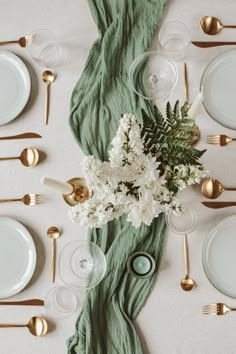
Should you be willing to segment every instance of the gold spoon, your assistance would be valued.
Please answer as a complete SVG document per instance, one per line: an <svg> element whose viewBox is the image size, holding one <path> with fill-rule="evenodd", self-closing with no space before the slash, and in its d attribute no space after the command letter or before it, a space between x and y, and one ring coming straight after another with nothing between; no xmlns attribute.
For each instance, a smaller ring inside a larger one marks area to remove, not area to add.
<svg viewBox="0 0 236 354"><path fill-rule="evenodd" d="M0 328L6 328L23 327L27 327L32 335L37 336L43 336L47 333L48 329L48 325L46 320L42 317L37 316L33 317L32 317L27 324L0 324Z"/></svg>
<svg viewBox="0 0 236 354"><path fill-rule="evenodd" d="M210 199L215 199L221 195L224 191L236 191L236 188L226 188L216 179L212 178L208 178L204 180L201 186L201 193L206 197Z"/></svg>
<svg viewBox="0 0 236 354"><path fill-rule="evenodd" d="M50 84L55 80L55 76L53 72L51 71L47 70L42 73L42 78L43 80L46 84L47 89L46 94L45 114L45 123L47 126L48 122L49 107L50 97Z"/></svg>
<svg viewBox="0 0 236 354"><path fill-rule="evenodd" d="M39 153L37 149L32 147L28 147L30 148L26 148L22 151L20 156L16 157L4 157L0 158L0 161L7 160L14 160L19 159L24 166L27 167L33 167L38 164L39 158Z"/></svg>
<svg viewBox="0 0 236 354"><path fill-rule="evenodd" d="M184 291L188 291L192 290L193 286L194 286L194 282L189 276L189 264L188 249L187 236L185 233L184 238L184 252L185 270L185 278L181 280L181 287Z"/></svg>
<svg viewBox="0 0 236 354"><path fill-rule="evenodd" d="M212 16L205 16L201 19L200 24L202 29L206 34L210 35L214 35L221 31L224 28L236 28L236 26L229 25L225 26L216 18Z"/></svg>
<svg viewBox="0 0 236 354"><path fill-rule="evenodd" d="M52 239L52 256L51 273L51 279L53 283L55 280L55 268L56 250L56 239L60 237L60 232L58 228L54 226L48 228L47 233L48 237Z"/></svg>
<svg viewBox="0 0 236 354"><path fill-rule="evenodd" d="M27 43L27 37L22 37L17 40L10 41L6 41L0 42L0 45L13 44L18 44L22 47L26 47Z"/></svg>

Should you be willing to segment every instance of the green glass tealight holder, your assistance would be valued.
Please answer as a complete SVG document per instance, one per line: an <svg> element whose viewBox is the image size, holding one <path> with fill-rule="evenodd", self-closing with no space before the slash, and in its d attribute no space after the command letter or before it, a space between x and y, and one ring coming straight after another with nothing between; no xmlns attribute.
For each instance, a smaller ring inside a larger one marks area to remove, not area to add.
<svg viewBox="0 0 236 354"><path fill-rule="evenodd" d="M156 267L154 258L149 254L145 252L139 251L134 253L128 258L127 265L128 272L134 276L135 277L140 279L144 279L152 275L155 270L155 266Z"/></svg>

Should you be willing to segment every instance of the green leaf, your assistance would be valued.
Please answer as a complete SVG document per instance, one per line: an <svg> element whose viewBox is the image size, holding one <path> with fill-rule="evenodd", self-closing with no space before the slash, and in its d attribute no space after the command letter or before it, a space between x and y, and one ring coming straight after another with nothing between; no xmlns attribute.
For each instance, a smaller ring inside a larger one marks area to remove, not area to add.
<svg viewBox="0 0 236 354"><path fill-rule="evenodd" d="M188 117L188 112L189 106L187 102L180 110L179 101L176 101L173 110L169 102L166 104L166 117L163 116L157 106L154 106L154 114L150 117L143 109L142 112L143 125L142 130L142 138L144 142L145 152L151 152L153 156L158 156L158 160L165 165L166 164L173 166L178 164L193 165L200 165L199 160L206 150L200 151L194 148L189 142L198 139L192 134L197 130L193 120Z"/></svg>

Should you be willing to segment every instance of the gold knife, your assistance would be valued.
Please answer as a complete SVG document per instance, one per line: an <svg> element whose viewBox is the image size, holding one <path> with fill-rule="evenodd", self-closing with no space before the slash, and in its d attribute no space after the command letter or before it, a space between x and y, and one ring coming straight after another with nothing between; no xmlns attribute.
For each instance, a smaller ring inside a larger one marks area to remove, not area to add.
<svg viewBox="0 0 236 354"><path fill-rule="evenodd" d="M29 306L27 305L38 306L44 306L44 301L39 299L28 299L30 300L16 301L0 301L0 305L24 305Z"/></svg>
<svg viewBox="0 0 236 354"><path fill-rule="evenodd" d="M236 45L236 42L216 42L212 41L214 42L198 41L192 41L191 43L196 46L202 48L206 48L219 46L228 45Z"/></svg>
<svg viewBox="0 0 236 354"><path fill-rule="evenodd" d="M216 209L221 208L233 206L236 206L236 202L203 202L201 203L207 207Z"/></svg>
<svg viewBox="0 0 236 354"><path fill-rule="evenodd" d="M42 136L36 133L28 132L30 133L25 133L11 136L1 137L0 136L0 140L6 140L19 139L36 138L42 138Z"/></svg>

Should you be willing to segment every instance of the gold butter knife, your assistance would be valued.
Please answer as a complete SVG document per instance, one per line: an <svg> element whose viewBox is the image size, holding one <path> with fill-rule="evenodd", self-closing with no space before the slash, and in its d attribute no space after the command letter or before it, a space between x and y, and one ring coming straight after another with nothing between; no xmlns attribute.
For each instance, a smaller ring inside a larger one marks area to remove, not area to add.
<svg viewBox="0 0 236 354"><path fill-rule="evenodd" d="M236 42L216 42L212 41L214 42L198 41L192 41L191 43L196 46L202 48L206 48L219 46L228 45L236 45Z"/></svg>
<svg viewBox="0 0 236 354"><path fill-rule="evenodd" d="M28 132L30 133L25 133L11 136L1 137L0 136L0 140L8 140L19 139L36 138L42 138L42 136L36 133Z"/></svg>
<svg viewBox="0 0 236 354"><path fill-rule="evenodd" d="M29 306L27 305L38 306L44 306L44 301L40 299L28 299L30 300L16 301L0 301L0 305L24 305Z"/></svg>
<svg viewBox="0 0 236 354"><path fill-rule="evenodd" d="M201 203L207 207L216 209L221 208L233 206L236 206L236 202L203 202Z"/></svg>

